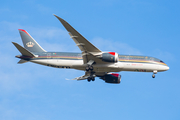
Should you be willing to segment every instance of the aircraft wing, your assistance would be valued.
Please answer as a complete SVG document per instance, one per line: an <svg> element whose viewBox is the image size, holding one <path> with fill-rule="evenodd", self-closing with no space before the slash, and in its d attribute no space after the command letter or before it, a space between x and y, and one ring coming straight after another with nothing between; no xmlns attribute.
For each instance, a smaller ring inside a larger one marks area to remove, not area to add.
<svg viewBox="0 0 180 120"><path fill-rule="evenodd" d="M77 77L71 80L87 80L89 76L90 77L91 76L84 75L83 76ZM96 77L94 74L93 77Z"/></svg>
<svg viewBox="0 0 180 120"><path fill-rule="evenodd" d="M69 80L85 80L89 78L90 76L93 77L98 77L96 76L100 77L98 76L103 76L108 73L103 72L105 73L98 73L98 72L95 74L91 75L89 72L85 72L85 75L78 77L77 77L73 79L66 79Z"/></svg>
<svg viewBox="0 0 180 120"><path fill-rule="evenodd" d="M69 34L76 44L80 49L82 52L82 54L83 60L85 64L89 62L91 60L96 61L94 62L98 61L97 59L99 58L95 57L102 53L101 50L100 50L97 48L92 44L78 32L74 29L71 25L61 18L55 15L54 15L63 25L69 33Z"/></svg>
<svg viewBox="0 0 180 120"><path fill-rule="evenodd" d="M107 74L106 72L96 72L96 73L91 75L89 72L85 72L85 75L78 77L77 77L73 79L65 79L68 80L85 80L89 78L90 77L100 77L100 79L103 79L101 78Z"/></svg>

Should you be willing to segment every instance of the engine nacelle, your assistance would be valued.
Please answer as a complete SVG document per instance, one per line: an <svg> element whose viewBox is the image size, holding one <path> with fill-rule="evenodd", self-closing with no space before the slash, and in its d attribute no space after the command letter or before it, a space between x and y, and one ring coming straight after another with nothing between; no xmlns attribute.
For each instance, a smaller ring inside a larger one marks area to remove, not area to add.
<svg viewBox="0 0 180 120"><path fill-rule="evenodd" d="M103 79L106 83L110 83L119 84L121 81L121 75L120 75L116 73L111 73L107 74L100 78Z"/></svg>
<svg viewBox="0 0 180 120"><path fill-rule="evenodd" d="M102 61L109 62L118 62L119 59L118 54L119 53L113 52L109 52L107 53L103 53L102 56Z"/></svg>

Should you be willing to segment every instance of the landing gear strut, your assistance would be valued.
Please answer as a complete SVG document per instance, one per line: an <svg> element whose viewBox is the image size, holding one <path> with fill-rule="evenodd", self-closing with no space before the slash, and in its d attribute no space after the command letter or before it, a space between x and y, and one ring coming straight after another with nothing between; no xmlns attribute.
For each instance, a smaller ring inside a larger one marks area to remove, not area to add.
<svg viewBox="0 0 180 120"><path fill-rule="evenodd" d="M96 63L92 60L90 60L87 64L86 69L85 67L86 71L91 75L87 78L88 83L89 82L92 80L93 82L95 80L95 76L94 73L96 72L93 72L93 66L92 65Z"/></svg>
<svg viewBox="0 0 180 120"><path fill-rule="evenodd" d="M90 80L95 81L95 77L94 73L96 72L93 72L93 66L87 66L86 69L87 73L88 71L90 75L87 79L88 82L92 81Z"/></svg>
<svg viewBox="0 0 180 120"><path fill-rule="evenodd" d="M155 74L157 74L157 70L154 70L153 73L152 78L155 78Z"/></svg>

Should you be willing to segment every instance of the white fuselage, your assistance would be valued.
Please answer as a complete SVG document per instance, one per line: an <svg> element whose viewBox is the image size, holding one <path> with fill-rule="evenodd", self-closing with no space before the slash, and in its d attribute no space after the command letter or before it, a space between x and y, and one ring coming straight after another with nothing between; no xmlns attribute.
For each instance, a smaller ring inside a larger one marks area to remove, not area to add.
<svg viewBox="0 0 180 120"><path fill-rule="evenodd" d="M168 70L170 68L165 64L161 64L157 62L153 62L153 61L148 63L124 62L118 61L120 62L115 63L99 64L95 64L93 65L95 73L96 72L114 72L127 71L144 72L151 72L155 71L159 72ZM83 60L71 60L53 59L34 59L36 60L31 60L31 62L35 63L52 67L61 68L70 68L74 69L86 71L85 70L86 65L83 62Z"/></svg>

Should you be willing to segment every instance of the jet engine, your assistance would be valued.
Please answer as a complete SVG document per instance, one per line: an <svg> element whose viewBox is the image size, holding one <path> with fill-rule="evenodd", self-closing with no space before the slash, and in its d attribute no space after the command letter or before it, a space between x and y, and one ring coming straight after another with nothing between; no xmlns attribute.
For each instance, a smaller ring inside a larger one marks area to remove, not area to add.
<svg viewBox="0 0 180 120"><path fill-rule="evenodd" d="M118 53L114 52L109 52L107 53L102 53L102 61L109 62L119 62L117 61L119 60Z"/></svg>
<svg viewBox="0 0 180 120"><path fill-rule="evenodd" d="M105 75L99 78L103 79L106 83L110 83L119 84L121 81L121 75L120 75L116 73L110 73Z"/></svg>

